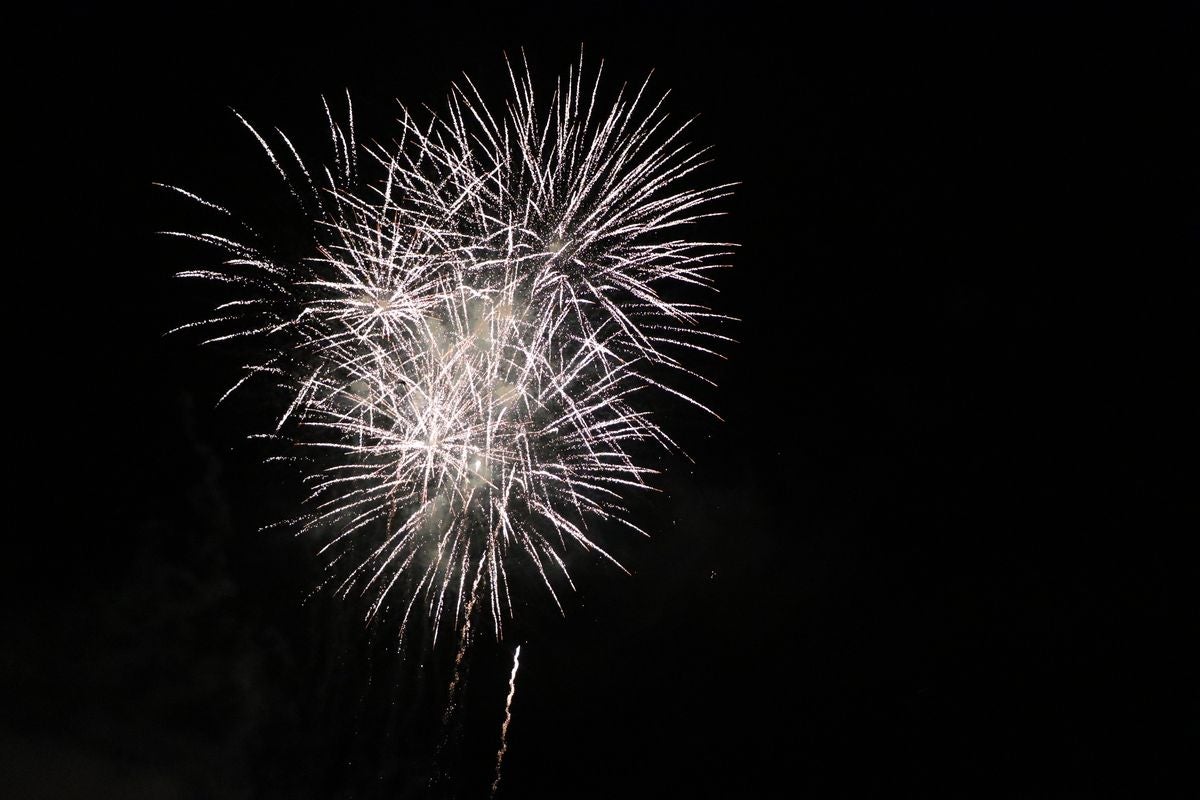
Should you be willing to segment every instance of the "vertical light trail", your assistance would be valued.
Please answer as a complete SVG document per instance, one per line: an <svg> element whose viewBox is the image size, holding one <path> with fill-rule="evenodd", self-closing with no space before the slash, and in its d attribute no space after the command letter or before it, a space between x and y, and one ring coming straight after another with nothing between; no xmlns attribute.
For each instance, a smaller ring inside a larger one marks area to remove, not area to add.
<svg viewBox="0 0 1200 800"><path fill-rule="evenodd" d="M505 717L501 730L501 743L497 754L495 775L491 790L491 796L495 797L501 778L502 763L507 747L507 734L511 719L511 707L515 692L515 684L519 663L520 645L518 645L514 654L514 660L512 672L510 677L509 692L506 700Z"/></svg>

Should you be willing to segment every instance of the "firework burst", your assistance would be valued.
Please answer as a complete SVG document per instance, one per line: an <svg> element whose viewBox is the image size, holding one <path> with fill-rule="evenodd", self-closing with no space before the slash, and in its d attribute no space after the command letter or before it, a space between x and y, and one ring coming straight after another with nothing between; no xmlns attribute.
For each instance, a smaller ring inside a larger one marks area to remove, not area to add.
<svg viewBox="0 0 1200 800"><path fill-rule="evenodd" d="M731 246L687 236L730 186L689 187L706 156L685 142L686 125L672 125L645 83L602 104L600 74L585 80L582 62L556 83L543 109L527 66L508 69L512 94L501 110L490 108L472 82L453 87L443 111L420 120L402 107L397 140L388 145L359 146L351 112L341 125L325 105L335 154L333 168L312 170L281 131L266 137L241 117L287 185L312 237L307 257L282 260L247 226L237 237L207 233L174 233L217 247L226 255L221 265L180 274L228 284L235 295L193 328L210 331L206 341L248 338L259 355L233 389L257 377L280 385L288 399L269 435L299 446L308 502L292 525L322 538L337 592L370 596L368 620L389 608L399 612L401 637L413 618L428 618L434 633L448 624L466 638L476 601L483 600L497 636L512 613L516 571L534 575L560 609L569 549L583 548L618 564L589 533L598 525L631 527L623 497L648 487L653 470L636 462L643 445L674 446L650 412L649 397L661 391L705 408L676 386L673 375L705 380L687 364L689 353L713 353L721 315L678 297L711 288L710 273L725 264ZM226 209L176 189L224 216Z"/></svg>

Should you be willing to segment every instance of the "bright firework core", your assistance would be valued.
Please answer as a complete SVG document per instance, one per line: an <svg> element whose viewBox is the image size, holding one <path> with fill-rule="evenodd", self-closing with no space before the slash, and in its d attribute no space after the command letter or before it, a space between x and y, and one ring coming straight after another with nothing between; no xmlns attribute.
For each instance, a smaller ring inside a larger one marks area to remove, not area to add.
<svg viewBox="0 0 1200 800"><path fill-rule="evenodd" d="M336 162L333 169L311 170L282 133L273 145L246 122L291 191L313 237L311 258L285 264L254 234L244 241L210 233L177 234L218 246L228 257L216 268L183 273L229 284L237 294L201 324L215 329L210 341L247 336L261 353L245 374L280 384L291 400L276 423L277 434L312 455L301 463L308 488L306 510L294 523L322 538L338 591L372 596L368 620L387 609L399 612L401 633L415 616L460 629L480 598L485 600L497 636L512 611L512 583L533 574L561 610L560 587L572 585L565 558L573 546L611 558L588 533L595 525L631 524L622 497L647 487L652 470L634 462L641 444L673 446L650 412L647 400L661 391L705 408L671 383L674 375L701 378L686 364L686 355L711 353L721 315L671 296L688 287L711 288L709 272L723 265L731 246L684 237L730 187L689 188L685 185L704 160L646 91L619 91L607 112L599 111L600 76L585 82L581 64L556 83L545 110L536 104L531 76L510 69L513 97L495 114L470 82L453 89L444 112L421 123L404 110L393 147L363 147L370 177L361 176L352 114L344 126L328 114Z"/></svg>

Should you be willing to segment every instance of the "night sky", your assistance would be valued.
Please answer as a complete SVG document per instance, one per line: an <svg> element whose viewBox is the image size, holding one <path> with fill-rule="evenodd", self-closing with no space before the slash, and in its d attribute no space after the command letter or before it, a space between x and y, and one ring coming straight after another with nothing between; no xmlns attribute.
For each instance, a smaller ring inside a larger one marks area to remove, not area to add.
<svg viewBox="0 0 1200 800"><path fill-rule="evenodd" d="M1200 627L1181 545L1197 531L1180 513L1195 502L1183 419L1194 419L1195 303L1185 289L1200 260L1196 162L1198 78L1195 19L1088 13L919 14L782 17L744 4L546 3L488 11L385 5L272 15L228 8L114 16L96 7L62 10L26 35L33 58L11 75L10 125L31 141L10 151L9 280L9 486L0 648L0 792L10 798L305 798L486 797L494 766L513 646L524 645L500 797L1162 796L1180 788L1200 732L1186 654ZM542 88L579 55L605 61L609 84L653 74L676 120L698 115L691 140L715 149L702 181L741 181L710 234L742 245L713 303L738 319L726 359L697 362L719 385L701 396L725 421L664 403L668 427L689 456L661 459L663 494L634 501L634 517L653 537L607 536L631 576L579 554L564 619L548 599L527 609L501 644L484 635L469 656L461 711L440 721L454 648L417 637L406 659L395 656L395 629L363 627L360 606L313 590L324 568L310 541L261 527L290 514L300 490L248 437L266 425L275 398L253 391L216 407L243 362L237 347L208 347L163 332L201 316L220 294L172 276L213 255L153 232L203 229L211 217L151 184L179 184L287 237L284 194L268 161L229 109L290 134L305 155L328 156L320 97L352 93L361 138L391 138L394 99L437 107L463 70L502 97L503 55L524 49Z"/></svg>

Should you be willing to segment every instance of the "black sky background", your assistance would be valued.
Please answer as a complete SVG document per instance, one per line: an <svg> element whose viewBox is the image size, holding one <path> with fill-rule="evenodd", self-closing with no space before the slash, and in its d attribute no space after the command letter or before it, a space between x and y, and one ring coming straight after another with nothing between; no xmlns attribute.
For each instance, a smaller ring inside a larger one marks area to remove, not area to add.
<svg viewBox="0 0 1200 800"><path fill-rule="evenodd" d="M1190 284L1200 250L1196 163L1197 29L1191 17L1134 18L1120 12L873 15L787 17L741 4L588 3L479 10L390 4L273 14L217 7L118 15L92 7L63 9L27 35L32 56L13 76L31 144L12 153L22 246L12 251L10 435L17 443L0 634L0 776L9 798L271 798L484 797L490 784L513 646L524 644L500 797L1164 796L1193 778L1197 700L1185 657L1198 632L1193 580L1180 547L1194 536L1185 435L1196 326ZM208 218L151 183L176 183L270 226L286 201L267 161L227 108L292 135L303 153L326 154L320 96L352 92L361 135L390 137L391 98L437 106L460 72L502 90L504 54L524 48L542 86L577 58L581 43L588 61L604 58L610 83L654 74L677 119L699 114L692 139L715 147L710 180L742 182L713 232L742 244L733 268L720 276L719 309L740 318L724 362L703 365L720 386L703 396L726 421L663 407L690 458L665 461L664 495L636 503L651 540L611 539L633 576L580 559L566 618L534 606L499 646L484 637L470 657L463 705L437 755L451 651L418 640L414 657L396 659L387 628L364 631L354 606L311 591L322 571L309 542L260 527L289 513L296 487L244 437L258 430L271 399L255 394L214 408L241 363L236 353L162 332L201 315L217 295L171 277L206 254L153 232L201 229Z"/></svg>

